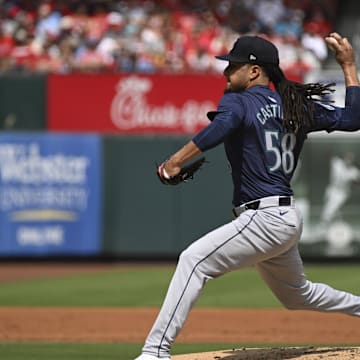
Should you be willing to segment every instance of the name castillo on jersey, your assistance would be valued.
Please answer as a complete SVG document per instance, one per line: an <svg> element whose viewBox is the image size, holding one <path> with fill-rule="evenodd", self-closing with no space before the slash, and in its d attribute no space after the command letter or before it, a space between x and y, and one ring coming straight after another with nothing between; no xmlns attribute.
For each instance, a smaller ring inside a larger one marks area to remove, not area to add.
<svg viewBox="0 0 360 360"><path fill-rule="evenodd" d="M265 125L266 121L270 118L281 118L282 116L282 110L280 106L275 99L269 96L268 95L268 99L272 102L272 104L268 104L263 107L262 106L256 114L256 117L262 125Z"/></svg>

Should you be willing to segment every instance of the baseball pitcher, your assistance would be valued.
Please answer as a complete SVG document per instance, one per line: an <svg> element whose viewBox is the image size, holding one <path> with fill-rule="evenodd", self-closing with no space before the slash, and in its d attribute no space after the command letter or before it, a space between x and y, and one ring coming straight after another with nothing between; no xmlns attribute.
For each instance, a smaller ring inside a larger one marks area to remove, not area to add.
<svg viewBox="0 0 360 360"><path fill-rule="evenodd" d="M297 207L290 184L304 142L308 133L316 131L355 131L360 129L360 86L352 46L346 38L337 33L333 33L324 39L332 49L344 75L346 88L345 107L336 107L326 102L326 97L332 90L331 84L312 83L302 84L288 80L279 66L278 50L271 42L259 36L243 36L238 39L229 53L218 58L229 63L223 73L227 81L227 87L216 111L207 114L211 122L183 147L158 166L157 175L165 185L176 185L191 178L204 161L192 166L188 165L197 155L223 143L230 166L233 183L233 220L203 236L182 252L159 314L148 335L141 354L136 360L170 359L172 345L206 282L233 270L255 266L268 286L286 308L332 312L337 312L360 317L360 297L352 294L334 289L325 284L311 282L306 278L298 248L298 244L302 229L302 216Z"/></svg>

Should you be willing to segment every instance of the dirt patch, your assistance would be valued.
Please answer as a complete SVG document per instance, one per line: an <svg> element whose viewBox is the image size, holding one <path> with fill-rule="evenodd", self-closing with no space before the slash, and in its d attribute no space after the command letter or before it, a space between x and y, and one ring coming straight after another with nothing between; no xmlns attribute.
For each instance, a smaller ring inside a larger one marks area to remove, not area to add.
<svg viewBox="0 0 360 360"><path fill-rule="evenodd" d="M173 360L271 360L290 359L313 360L335 359L344 360L353 360L360 359L360 348L324 348L305 347L301 348L291 348L247 349L246 348L202 353L173 356Z"/></svg>
<svg viewBox="0 0 360 360"><path fill-rule="evenodd" d="M218 342L243 344L258 343L315 345L320 344L358 344L360 337L360 319L339 314L327 314L303 311L293 312L285 310L207 309L194 309L177 341L182 342ZM71 308L51 307L47 308L7 307L0 307L0 341L29 341L98 342L143 342L157 314L158 309L110 308Z"/></svg>

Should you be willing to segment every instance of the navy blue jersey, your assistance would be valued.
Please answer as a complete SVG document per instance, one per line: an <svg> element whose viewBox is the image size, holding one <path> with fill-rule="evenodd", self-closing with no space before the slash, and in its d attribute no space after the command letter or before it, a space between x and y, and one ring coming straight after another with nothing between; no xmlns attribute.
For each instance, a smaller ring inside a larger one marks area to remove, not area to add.
<svg viewBox="0 0 360 360"><path fill-rule="evenodd" d="M282 104L278 93L265 86L257 85L241 92L230 92L223 95L219 103L217 111L208 113L208 118L213 121L193 138L194 143L203 151L210 149L223 142L230 166L234 188L233 201L234 206L259 198L276 195L293 195L290 184L306 135L300 132L296 135L288 131L283 127L281 119L282 113ZM308 132L324 130L330 132L335 130L352 131L360 129L360 87L347 87L345 108L335 107L316 103L313 124Z"/></svg>

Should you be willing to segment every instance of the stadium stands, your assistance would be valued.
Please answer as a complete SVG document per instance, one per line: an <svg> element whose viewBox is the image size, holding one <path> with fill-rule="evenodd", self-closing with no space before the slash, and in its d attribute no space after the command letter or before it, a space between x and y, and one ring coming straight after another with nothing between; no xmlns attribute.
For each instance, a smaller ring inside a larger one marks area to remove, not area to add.
<svg viewBox="0 0 360 360"><path fill-rule="evenodd" d="M221 73L223 64L215 59L214 55L228 50L235 37L247 33L257 33L270 38L278 45L280 51L282 66L290 75L297 78L305 72L322 67L329 54L322 37L333 29L338 6L337 0L240 0L222 0L182 1L178 0L88 1L39 1L21 0L17 1L3 0L0 4L0 72L39 72L52 73L91 72L192 73Z"/></svg>

